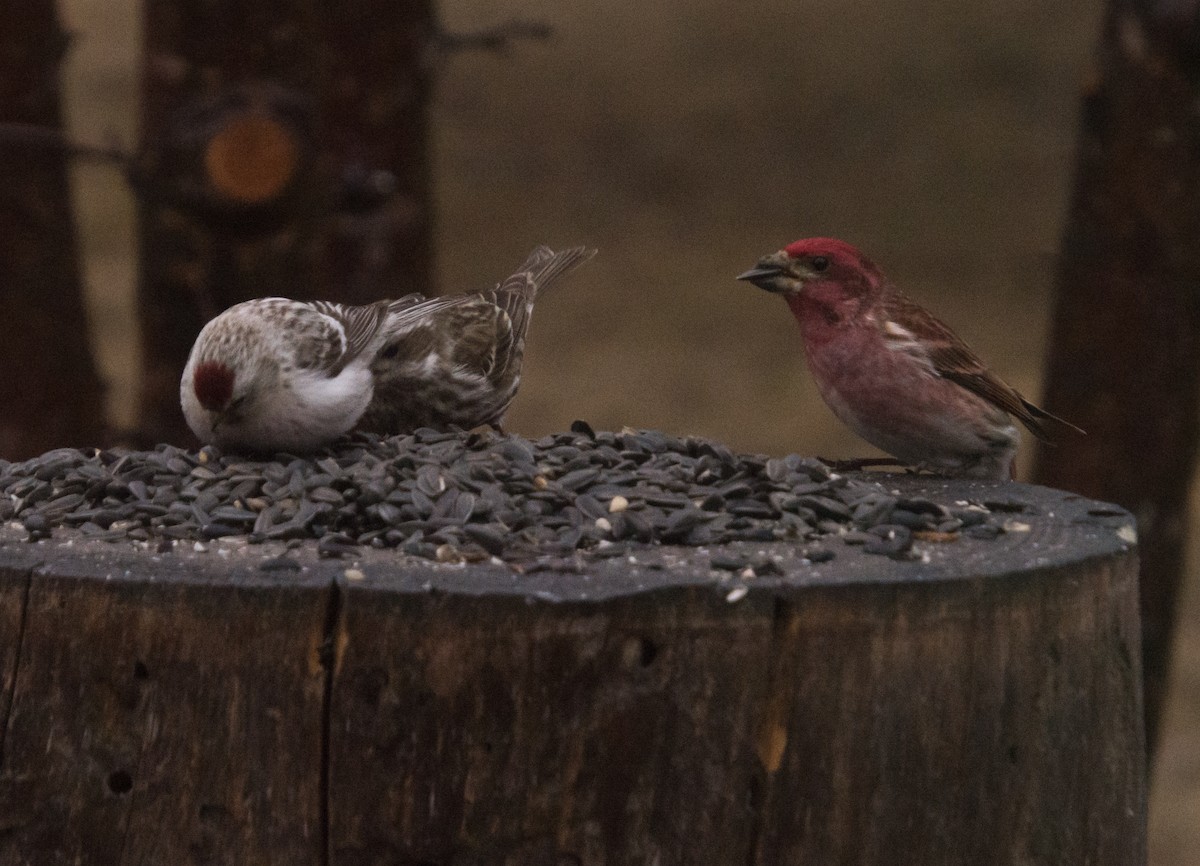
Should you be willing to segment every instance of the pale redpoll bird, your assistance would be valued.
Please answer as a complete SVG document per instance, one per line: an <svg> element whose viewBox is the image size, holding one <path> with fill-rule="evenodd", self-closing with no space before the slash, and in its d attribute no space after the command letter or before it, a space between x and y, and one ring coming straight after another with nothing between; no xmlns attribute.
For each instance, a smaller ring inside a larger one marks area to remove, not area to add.
<svg viewBox="0 0 1200 866"><path fill-rule="evenodd" d="M1016 416L1037 438L1048 439L1053 424L1083 432L1029 402L1017 391L994 375L952 330L900 292L871 261L850 244L831 238L802 239L759 260L756 267L737 278L784 297L799 325L810 370L821 395L837 417L861 437L907 464L941 473L979 478L1010 479L1020 436L1010 416Z"/></svg>
<svg viewBox="0 0 1200 866"><path fill-rule="evenodd" d="M538 246L519 271L490 291L430 299L417 294L364 306L267 298L237 304L208 323L197 338L181 379L181 403L188 424L201 441L232 449L303 452L321 447L354 428L389 434L406 432L420 426L469 428L483 424L498 425L517 389L527 329L538 290L595 254L593 249L576 248L559 253Z"/></svg>
<svg viewBox="0 0 1200 866"><path fill-rule="evenodd" d="M358 429L384 434L407 433L419 427L445 428L451 426L468 429L486 424L498 428L518 389L527 334L537 294L559 277L591 258L596 250L578 247L556 253L541 245L533 251L518 271L488 291L423 300L389 317L387 339L371 365L375 387L373 399L357 425Z"/></svg>
<svg viewBox="0 0 1200 866"><path fill-rule="evenodd" d="M192 349L181 380L181 404L188 424L201 441L232 449L303 452L318 448L351 429L369 404L374 390L370 365L386 339L388 317L412 304L419 296L361 306L267 298L236 304L203 327Z"/></svg>

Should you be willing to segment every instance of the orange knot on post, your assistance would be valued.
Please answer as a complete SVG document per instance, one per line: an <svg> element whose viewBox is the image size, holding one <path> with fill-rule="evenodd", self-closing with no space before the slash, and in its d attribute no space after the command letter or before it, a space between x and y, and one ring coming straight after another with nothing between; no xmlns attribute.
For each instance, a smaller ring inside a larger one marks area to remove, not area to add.
<svg viewBox="0 0 1200 866"><path fill-rule="evenodd" d="M209 187L213 195L239 205L261 206L282 197L297 175L301 160L301 148L294 129L262 108L255 106L229 116L208 140L203 152L203 162Z"/></svg>

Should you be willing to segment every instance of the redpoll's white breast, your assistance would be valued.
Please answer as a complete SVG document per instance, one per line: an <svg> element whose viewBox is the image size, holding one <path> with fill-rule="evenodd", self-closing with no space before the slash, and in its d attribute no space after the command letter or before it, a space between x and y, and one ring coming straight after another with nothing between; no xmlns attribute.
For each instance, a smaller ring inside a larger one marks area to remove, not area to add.
<svg viewBox="0 0 1200 866"><path fill-rule="evenodd" d="M259 451L308 451L324 445L351 428L370 402L373 390L370 364L378 347L390 301L356 308L325 302L302 302L279 298L264 298L238 304L207 323L193 347L181 381L181 404L188 424L200 440L226 448Z"/></svg>

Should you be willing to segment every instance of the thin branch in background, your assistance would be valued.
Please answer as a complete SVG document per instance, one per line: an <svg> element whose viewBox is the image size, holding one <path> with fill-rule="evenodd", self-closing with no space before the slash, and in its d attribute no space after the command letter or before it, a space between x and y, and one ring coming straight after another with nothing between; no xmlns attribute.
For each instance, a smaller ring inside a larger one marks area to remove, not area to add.
<svg viewBox="0 0 1200 866"><path fill-rule="evenodd" d="M72 157L92 161L113 163L128 171L133 168L134 155L117 143L102 145L83 143L72 141L59 129L33 124L10 122L0 122L0 148L10 146L49 149L64 153Z"/></svg>
<svg viewBox="0 0 1200 866"><path fill-rule="evenodd" d="M546 41L553 35L553 28L545 22L514 19L507 22L489 27L465 32L451 32L439 29L435 37L435 44L438 49L447 53L471 50L489 51L501 54L506 52L512 43L519 41Z"/></svg>

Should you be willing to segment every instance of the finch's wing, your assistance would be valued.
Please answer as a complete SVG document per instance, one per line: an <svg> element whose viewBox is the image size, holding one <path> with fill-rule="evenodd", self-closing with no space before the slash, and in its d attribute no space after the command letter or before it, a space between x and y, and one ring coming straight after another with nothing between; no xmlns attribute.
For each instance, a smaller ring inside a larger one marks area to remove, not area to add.
<svg viewBox="0 0 1200 866"><path fill-rule="evenodd" d="M979 357L944 323L897 291L885 307L886 321L880 323L885 340L898 350L922 357L936 374L953 382L1017 418L1040 440L1051 441L1046 422L1060 424L1080 433L1079 428L1038 407L990 371Z"/></svg>

